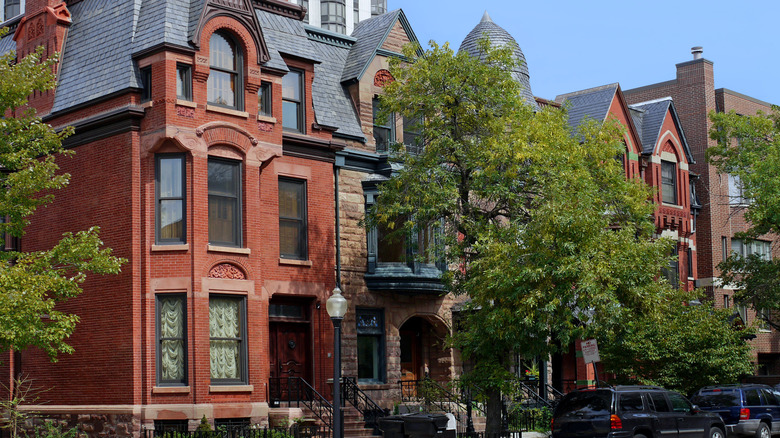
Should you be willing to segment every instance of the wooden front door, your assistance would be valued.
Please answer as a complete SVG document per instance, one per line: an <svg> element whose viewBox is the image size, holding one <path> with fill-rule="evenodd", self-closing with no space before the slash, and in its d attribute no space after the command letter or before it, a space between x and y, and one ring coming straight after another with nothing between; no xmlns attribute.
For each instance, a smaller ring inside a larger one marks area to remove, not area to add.
<svg viewBox="0 0 780 438"><path fill-rule="evenodd" d="M415 330L400 330L401 364L402 397L407 398L415 398L417 394L416 382L422 379L420 371L421 367L421 358L419 337L419 332Z"/></svg>
<svg viewBox="0 0 780 438"><path fill-rule="evenodd" d="M310 371L310 346L308 340L308 324L288 322L271 322L270 327L271 361L271 377L301 377L311 384Z"/></svg>

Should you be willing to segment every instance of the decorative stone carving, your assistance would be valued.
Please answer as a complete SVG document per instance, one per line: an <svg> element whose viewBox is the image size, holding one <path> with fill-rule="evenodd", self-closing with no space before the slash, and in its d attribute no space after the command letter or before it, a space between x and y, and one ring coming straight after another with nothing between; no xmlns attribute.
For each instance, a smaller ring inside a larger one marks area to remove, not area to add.
<svg viewBox="0 0 780 438"><path fill-rule="evenodd" d="M264 132L272 132L273 130L274 124L268 122L258 121L258 127L259 131Z"/></svg>
<svg viewBox="0 0 780 438"><path fill-rule="evenodd" d="M188 118L194 118L195 114L195 112L194 108L183 106L176 106L176 109L177 115L182 116Z"/></svg>
<svg viewBox="0 0 780 438"><path fill-rule="evenodd" d="M232 279L242 280L246 279L245 274L238 268L234 265L227 263L223 263L213 267L210 271L208 276L209 278Z"/></svg>
<svg viewBox="0 0 780 438"><path fill-rule="evenodd" d="M377 71L374 78L374 86L382 87L391 82L395 80L389 71L385 69L382 69Z"/></svg>

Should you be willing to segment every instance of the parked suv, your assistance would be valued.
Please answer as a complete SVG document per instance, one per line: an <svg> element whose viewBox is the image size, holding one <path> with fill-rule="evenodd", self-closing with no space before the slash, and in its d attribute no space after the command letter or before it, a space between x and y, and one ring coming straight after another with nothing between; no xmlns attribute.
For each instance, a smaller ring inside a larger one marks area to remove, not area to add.
<svg viewBox="0 0 780 438"><path fill-rule="evenodd" d="M771 435L780 433L780 406L777 393L769 386L758 384L746 384L742 385L732 385L710 386L703 388L696 392L692 399L701 409L719 414L725 422L728 435L735 436L753 435L757 438L770 438Z"/></svg>
<svg viewBox="0 0 780 438"><path fill-rule="evenodd" d="M574 391L568 394L560 401L553 414L552 438L725 438L725 425L717 414L700 410L694 406L682 395L659 387L645 386L618 386L616 387Z"/></svg>

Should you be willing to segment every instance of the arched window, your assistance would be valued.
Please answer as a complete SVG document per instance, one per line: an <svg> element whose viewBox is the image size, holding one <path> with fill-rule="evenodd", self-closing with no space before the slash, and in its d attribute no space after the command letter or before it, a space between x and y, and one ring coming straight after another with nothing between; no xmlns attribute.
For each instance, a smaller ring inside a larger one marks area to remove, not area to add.
<svg viewBox="0 0 780 438"><path fill-rule="evenodd" d="M215 32L211 37L209 45L210 61L210 72L207 84L208 92L208 103L236 109L243 110L243 97L242 52L232 37L222 32Z"/></svg>

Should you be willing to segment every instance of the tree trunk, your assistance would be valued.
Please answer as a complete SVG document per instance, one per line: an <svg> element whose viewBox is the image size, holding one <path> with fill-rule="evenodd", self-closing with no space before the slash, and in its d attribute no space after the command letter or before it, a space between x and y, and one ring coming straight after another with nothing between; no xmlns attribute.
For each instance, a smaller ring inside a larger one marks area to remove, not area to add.
<svg viewBox="0 0 780 438"><path fill-rule="evenodd" d="M503 405L500 388L491 388L487 390L486 434L486 437L502 432L502 417Z"/></svg>

